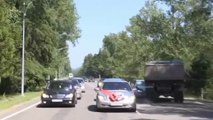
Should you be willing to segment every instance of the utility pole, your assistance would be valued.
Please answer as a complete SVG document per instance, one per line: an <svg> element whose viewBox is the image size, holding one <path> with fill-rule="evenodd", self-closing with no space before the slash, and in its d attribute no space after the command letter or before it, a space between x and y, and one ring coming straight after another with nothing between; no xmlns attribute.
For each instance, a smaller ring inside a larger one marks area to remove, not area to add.
<svg viewBox="0 0 213 120"><path fill-rule="evenodd" d="M23 15L23 24L22 28L23 26L22 33L23 31L22 36L22 67L21 82L21 95L24 96L24 90L25 76L25 19L27 11L28 6L33 2L29 2L26 6L25 1L24 3L23 6L24 4Z"/></svg>

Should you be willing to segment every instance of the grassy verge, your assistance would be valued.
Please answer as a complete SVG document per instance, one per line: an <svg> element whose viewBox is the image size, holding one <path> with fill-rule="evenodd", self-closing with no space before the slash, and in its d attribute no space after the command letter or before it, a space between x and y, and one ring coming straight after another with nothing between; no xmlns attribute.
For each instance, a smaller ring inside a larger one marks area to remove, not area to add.
<svg viewBox="0 0 213 120"><path fill-rule="evenodd" d="M0 110L4 110L8 108L12 107L21 103L31 100L36 97L40 96L41 92L29 92L25 93L25 96L23 96L19 95L21 94L6 96L0 96Z"/></svg>

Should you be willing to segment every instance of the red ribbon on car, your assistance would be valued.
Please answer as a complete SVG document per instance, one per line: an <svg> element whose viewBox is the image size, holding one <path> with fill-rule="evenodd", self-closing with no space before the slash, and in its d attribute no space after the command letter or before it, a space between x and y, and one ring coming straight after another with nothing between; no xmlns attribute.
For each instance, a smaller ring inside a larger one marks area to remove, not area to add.
<svg viewBox="0 0 213 120"><path fill-rule="evenodd" d="M110 90L101 90L102 93L108 96L109 96L109 98L112 102L120 100L120 95L119 95L114 92Z"/></svg>

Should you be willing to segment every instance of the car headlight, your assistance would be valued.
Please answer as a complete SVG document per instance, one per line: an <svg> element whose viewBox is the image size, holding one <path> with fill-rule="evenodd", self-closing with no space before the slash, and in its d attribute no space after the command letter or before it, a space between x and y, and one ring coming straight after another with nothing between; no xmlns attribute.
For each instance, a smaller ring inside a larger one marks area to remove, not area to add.
<svg viewBox="0 0 213 120"><path fill-rule="evenodd" d="M106 97L101 95L99 95L98 98L100 101L105 101L106 99Z"/></svg>
<svg viewBox="0 0 213 120"><path fill-rule="evenodd" d="M49 98L49 95L45 93L43 93L42 96L44 98Z"/></svg>
<svg viewBox="0 0 213 120"><path fill-rule="evenodd" d="M73 96L72 92L71 94L66 95L66 98L72 98Z"/></svg>
<svg viewBox="0 0 213 120"><path fill-rule="evenodd" d="M144 92L141 90L137 90L137 92Z"/></svg>
<svg viewBox="0 0 213 120"><path fill-rule="evenodd" d="M129 101L135 101L135 96L130 96L129 99Z"/></svg>

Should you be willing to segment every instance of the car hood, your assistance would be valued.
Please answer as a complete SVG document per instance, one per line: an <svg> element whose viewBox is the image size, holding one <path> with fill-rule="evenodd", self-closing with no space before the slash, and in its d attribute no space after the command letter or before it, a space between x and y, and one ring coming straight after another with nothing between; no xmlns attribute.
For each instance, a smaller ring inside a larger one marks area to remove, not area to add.
<svg viewBox="0 0 213 120"><path fill-rule="evenodd" d="M132 96L134 96L134 93L132 91L122 90L102 90L100 91L99 91L98 95L105 96L106 99L107 97L110 101L114 102L115 101L121 101Z"/></svg>
<svg viewBox="0 0 213 120"><path fill-rule="evenodd" d="M111 94L115 94L125 96L132 96L135 94L131 91L123 90L101 90L101 92L100 90L98 94L107 95L105 96L110 96Z"/></svg>

